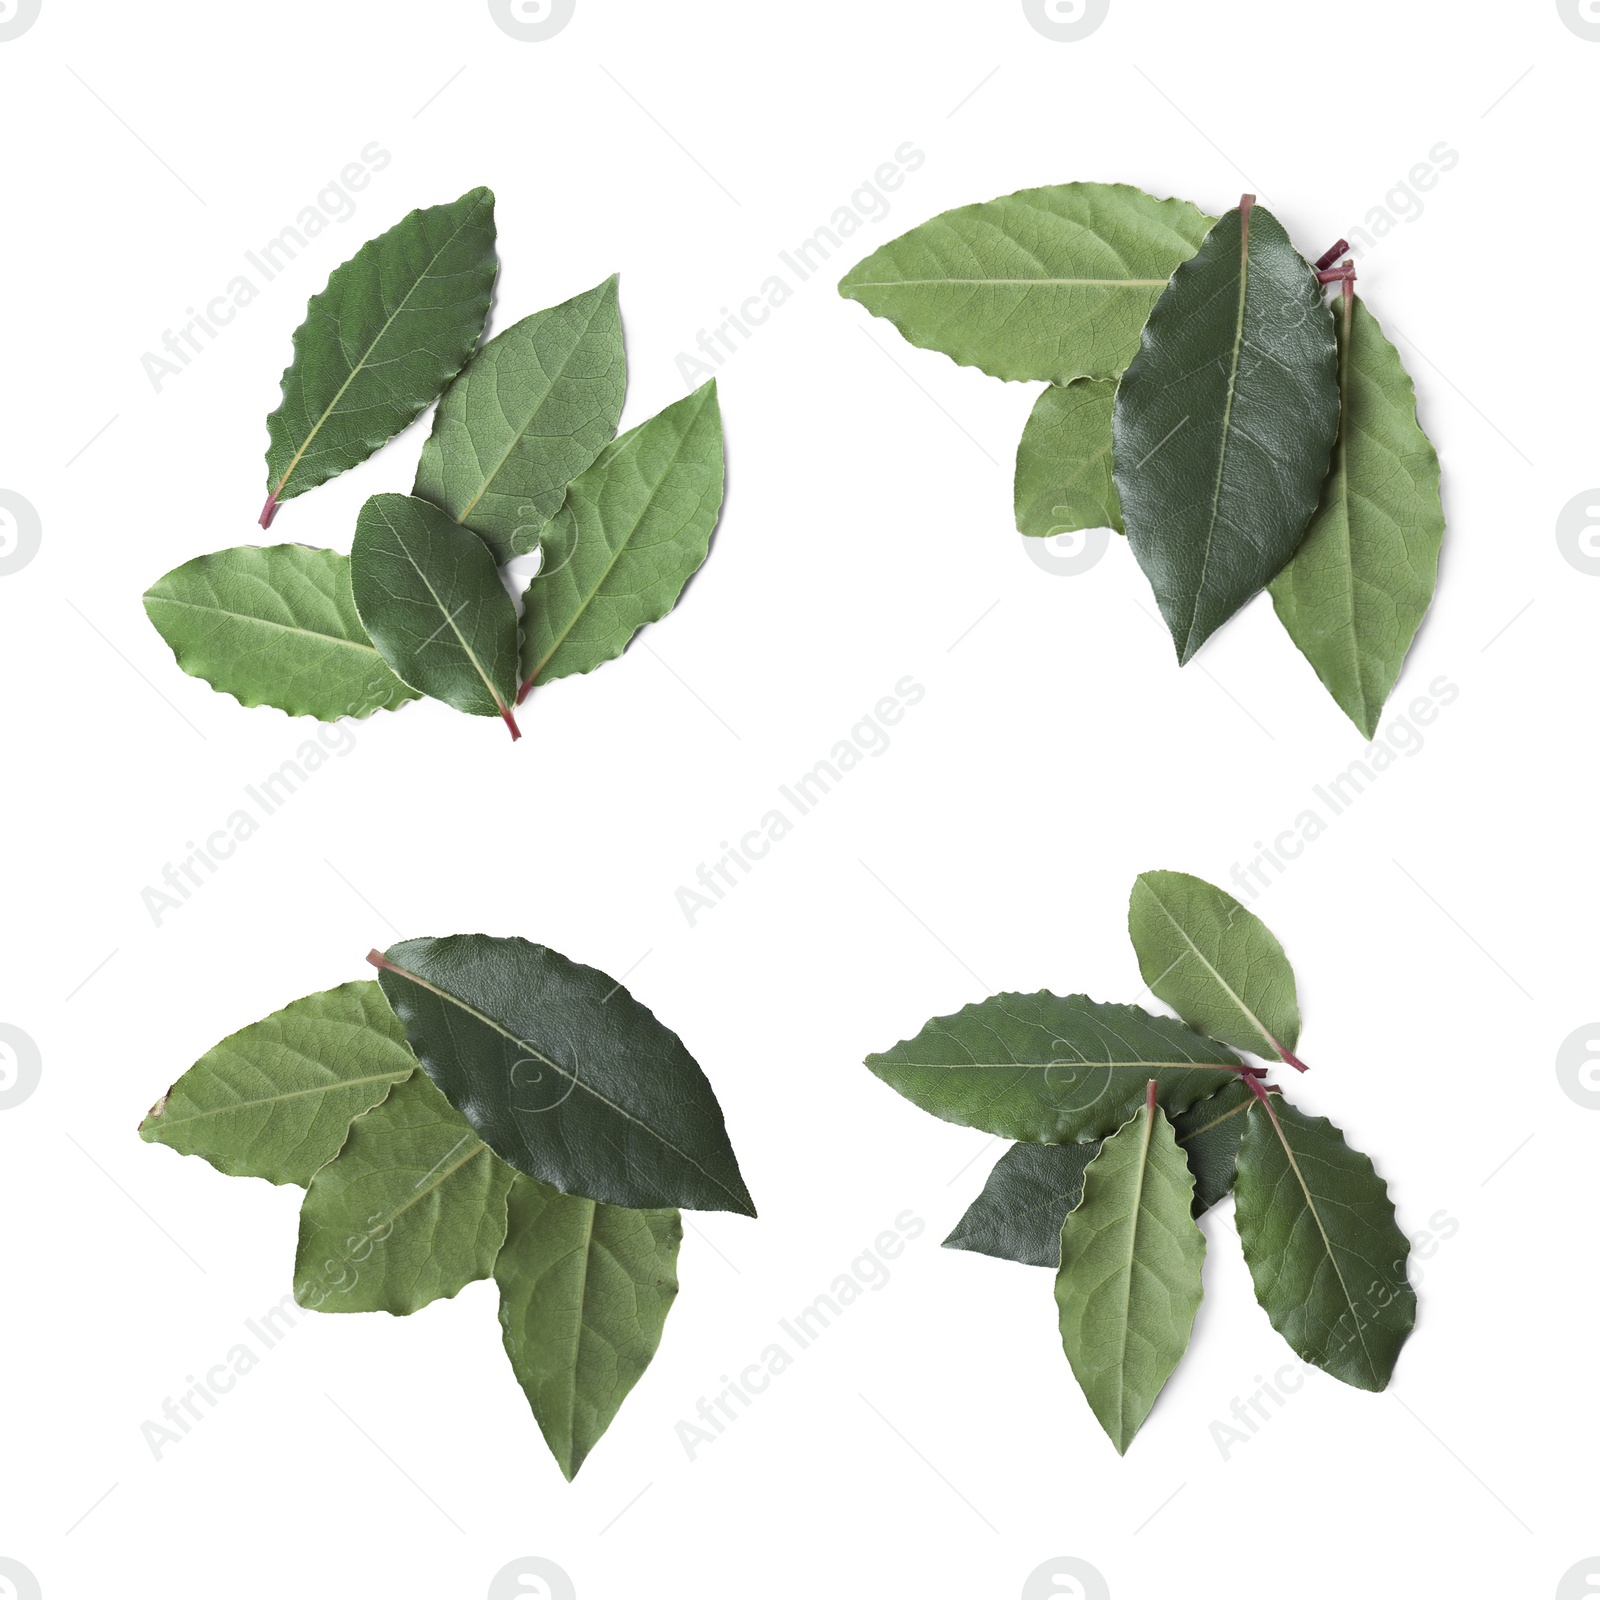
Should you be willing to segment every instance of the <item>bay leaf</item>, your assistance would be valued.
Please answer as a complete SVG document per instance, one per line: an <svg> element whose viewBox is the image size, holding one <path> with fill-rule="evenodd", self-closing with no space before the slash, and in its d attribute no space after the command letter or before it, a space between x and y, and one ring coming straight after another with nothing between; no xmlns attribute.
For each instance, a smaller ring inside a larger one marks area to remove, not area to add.
<svg viewBox="0 0 1600 1600"><path fill-rule="evenodd" d="M1333 323L1315 273L1268 210L1248 203L1220 218L1192 259L1180 266L1148 317L1137 353L1118 385L1113 421L1114 475L1131 547L1151 585L1182 662L1285 566L1301 543L1320 498L1338 425L1339 397Z"/></svg>
<svg viewBox="0 0 1600 1600"><path fill-rule="evenodd" d="M508 1233L495 1265L503 1340L509 1360L546 1441L565 1477L572 1480L655 1354L678 1287L676 1264L683 1223L676 1209L633 1210L565 1195L519 1172L510 1191Z"/></svg>
<svg viewBox="0 0 1600 1600"><path fill-rule="evenodd" d="M1135 1006L1094 1002L1083 994L1061 997L1041 990L1035 994L1002 993L927 1023L916 1037L867 1058L866 1066L889 1086L933 1115L1010 1139L1060 1144L1102 1137L1121 1125L1143 1102L1147 1081L1156 1079L1162 1104L1175 1115L1236 1079L1237 1059L1227 1050L1171 1018L1152 1015Z"/></svg>
<svg viewBox="0 0 1600 1600"><path fill-rule="evenodd" d="M400 707L417 693L393 674L363 628L352 595L348 556L292 544L263 548L237 547L194 558L164 575L143 595L146 614L173 652L180 668L250 708L265 705L326 721Z"/></svg>
<svg viewBox="0 0 1600 1600"><path fill-rule="evenodd" d="M360 512L351 555L351 579L356 608L371 639L395 673L414 688L469 714L503 717L514 738L520 737L510 706L516 695L517 623L514 604L502 585L494 559L483 541L429 502L396 493L370 497Z"/></svg>
<svg viewBox="0 0 1600 1600"><path fill-rule="evenodd" d="M892 322L906 340L1003 379L1068 383L1079 377L1115 378L1138 349L1140 331L1175 269L1197 251L1213 220L1185 201L1161 200L1127 184L1072 183L1031 189L942 213L879 248L845 275L838 292Z"/></svg>
<svg viewBox="0 0 1600 1600"><path fill-rule="evenodd" d="M299 1304L325 1312L385 1311L404 1316L439 1298L451 1298L467 1283L490 1276L507 1230L507 1199L513 1175L490 1151L424 1073L415 1072L351 1124L343 1149L311 1178L301 1210L293 1292Z"/></svg>
<svg viewBox="0 0 1600 1600"><path fill-rule="evenodd" d="M1293 1053L1300 1027L1295 978L1282 946L1264 923L1231 895L1197 877L1178 872L1152 871L1138 876L1129 901L1129 932L1146 986L1194 1028L1237 1049L1304 1068Z"/></svg>
<svg viewBox="0 0 1600 1600"><path fill-rule="evenodd" d="M1315 517L1298 551L1268 586L1280 621L1335 700L1368 740L1374 737L1381 712L1432 597L1444 527L1438 456L1418 424L1415 391L1398 353L1360 298L1349 294L1337 309L1341 422L1331 470Z"/></svg>
<svg viewBox="0 0 1600 1600"><path fill-rule="evenodd" d="M278 505L359 464L414 420L441 392L468 359L487 319L496 272L494 198L487 188L475 188L451 204L413 211L334 270L325 288L310 301L306 318L293 335L293 357L282 378L282 402L268 418L268 498L260 525L269 526Z"/></svg>
<svg viewBox="0 0 1600 1600"><path fill-rule="evenodd" d="M569 1194L635 1208L681 1207L754 1213L711 1084L677 1036L609 976L524 939L463 935L407 941L373 957L384 991L426 1071L496 1153L516 1169Z"/></svg>
<svg viewBox="0 0 1600 1600"><path fill-rule="evenodd" d="M423 447L413 491L483 538L501 565L536 548L541 527L560 507L568 483L587 468L615 434L625 394L625 358L615 275L591 290L521 320L485 343L441 397L430 436Z"/></svg>
<svg viewBox="0 0 1600 1600"><path fill-rule="evenodd" d="M1092 1410L1120 1454L1124 1454L1187 1347L1201 1297L1205 1240L1191 1213L1195 1182L1168 1122L1153 1099L1108 1138L1084 1173L1082 1198L1062 1223L1056 1291L1063 1348Z"/></svg>
<svg viewBox="0 0 1600 1600"><path fill-rule="evenodd" d="M1116 384L1109 380L1079 379L1065 386L1051 385L1042 390L1025 426L1017 452L1014 497L1017 530L1028 537L1045 537L1103 527L1124 532L1121 508L1112 473L1112 417Z"/></svg>
<svg viewBox="0 0 1600 1600"><path fill-rule="evenodd" d="M162 1097L139 1126L140 1137L204 1159L225 1174L259 1177L274 1183L304 1185L343 1145L352 1119L376 1105L417 1067L402 1029L375 981L364 981L309 995L233 1034L206 1052Z"/></svg>
<svg viewBox="0 0 1600 1600"><path fill-rule="evenodd" d="M1251 1109L1239 1155L1235 1189L1237 1229L1258 1297L1273 1325L1300 1357L1348 1384L1373 1392L1387 1387L1400 1350L1415 1323L1416 1299L1407 1278L1409 1243L1398 1226L1386 1185L1367 1156L1351 1148L1338 1128L1324 1118L1307 1117L1280 1099L1274 1101L1275 1120L1260 1103Z"/></svg>
<svg viewBox="0 0 1600 1600"><path fill-rule="evenodd" d="M541 566L526 591L522 621L523 693L534 684L589 671L620 654L639 628L666 615L706 556L723 494L723 436L715 379L614 441L568 486L564 504L540 536Z"/></svg>

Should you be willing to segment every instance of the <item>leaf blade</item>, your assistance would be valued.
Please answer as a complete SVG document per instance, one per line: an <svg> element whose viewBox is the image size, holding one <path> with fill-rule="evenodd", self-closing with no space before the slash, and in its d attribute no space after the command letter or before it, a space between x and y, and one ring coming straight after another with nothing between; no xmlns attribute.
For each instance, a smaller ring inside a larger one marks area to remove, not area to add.
<svg viewBox="0 0 1600 1600"><path fill-rule="evenodd" d="M1027 421L1018 447L1014 481L1014 506L1018 531L1028 537L1044 537L1102 527L1125 532L1112 469L1112 417L1116 385L1110 380L1079 379L1066 386L1051 385L1042 391Z"/></svg>

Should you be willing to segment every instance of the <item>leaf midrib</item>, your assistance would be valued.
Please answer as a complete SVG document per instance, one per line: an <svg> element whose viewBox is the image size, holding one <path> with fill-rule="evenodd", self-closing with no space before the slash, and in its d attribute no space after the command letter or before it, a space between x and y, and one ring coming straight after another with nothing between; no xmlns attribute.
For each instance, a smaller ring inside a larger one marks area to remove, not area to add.
<svg viewBox="0 0 1600 1600"><path fill-rule="evenodd" d="M154 603L185 608L299 635L376 655L381 654L370 644L313 630L215 606L209 606L159 595L147 597Z"/></svg>
<svg viewBox="0 0 1600 1600"><path fill-rule="evenodd" d="M398 1083L404 1080L414 1068L409 1067L399 1073L382 1073L340 1080L326 1085L284 1092L276 1095L235 1101L229 1105L197 1111L187 1116L169 1117L164 1110L155 1120L162 1127L179 1127L211 1117L228 1115L240 1111L313 1095L335 1093L341 1090L382 1082Z"/></svg>
<svg viewBox="0 0 1600 1600"><path fill-rule="evenodd" d="M1165 278L960 278L936 278L867 280L848 287L853 297L860 291L904 287L977 286L1156 288L1165 288L1169 280Z"/></svg>

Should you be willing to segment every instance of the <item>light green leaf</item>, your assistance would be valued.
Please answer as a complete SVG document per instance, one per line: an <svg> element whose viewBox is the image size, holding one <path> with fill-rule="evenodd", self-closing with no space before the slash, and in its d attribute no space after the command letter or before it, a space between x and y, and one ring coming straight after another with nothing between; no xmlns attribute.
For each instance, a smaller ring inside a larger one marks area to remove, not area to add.
<svg viewBox="0 0 1600 1600"><path fill-rule="evenodd" d="M637 1208L674 1206L753 1213L711 1084L678 1038L611 977L526 940L466 935L406 941L377 957L381 984L424 1068L498 1155L517 1169L569 1194Z"/></svg>
<svg viewBox="0 0 1600 1600"><path fill-rule="evenodd" d="M395 493L370 497L360 513L351 556L352 586L356 607L372 641L395 672L411 686L471 715L502 716L515 738L520 736L509 708L516 694L517 626L514 604L502 585L495 562L486 545L431 503Z"/></svg>
<svg viewBox="0 0 1600 1600"><path fill-rule="evenodd" d="M1293 1054L1300 1028L1295 978L1282 946L1262 921L1230 895L1203 880L1183 873L1155 871L1139 875L1130 897L1129 930L1146 986L1194 1028L1237 1049L1302 1066Z"/></svg>
<svg viewBox="0 0 1600 1600"><path fill-rule="evenodd" d="M1195 1183L1168 1121L1153 1101L1109 1137L1084 1174L1082 1199L1062 1223L1056 1293L1063 1346L1088 1403L1120 1454L1124 1453L1186 1349L1202 1294L1203 1235L1190 1214Z"/></svg>
<svg viewBox="0 0 1600 1600"><path fill-rule="evenodd" d="M1064 1144L1015 1143L992 1168L984 1187L943 1243L946 1248L963 1249L1054 1270L1059 1264L1061 1225L1081 1196L1084 1171L1102 1147L1101 1140ZM1197 1218L1229 1192L1233 1183L1237 1150L1244 1130L1244 1115L1254 1097L1241 1081L1234 1081L1173 1120L1173 1132L1195 1178L1193 1213Z"/></svg>
<svg viewBox="0 0 1600 1600"><path fill-rule="evenodd" d="M500 1291L500 1318L506 1352L546 1441L566 1478L573 1478L656 1352L678 1285L676 1265L683 1224L677 1210L631 1210L564 1195L519 1173L510 1192L508 1233L494 1268Z"/></svg>
<svg viewBox="0 0 1600 1600"><path fill-rule="evenodd" d="M1433 593L1444 525L1438 456L1417 422L1415 391L1398 353L1362 301L1350 295L1338 310L1341 423L1332 468L1310 529L1295 556L1269 585L1278 618L1337 702L1368 740L1374 736L1381 712Z"/></svg>
<svg viewBox="0 0 1600 1600"><path fill-rule="evenodd" d="M283 375L281 405L269 416L268 499L260 523L267 527L279 503L315 487L365 459L417 417L460 369L475 345L487 317L496 270L493 194L478 187L451 204L414 211L335 270L324 289L310 301L306 318L293 336L293 359Z"/></svg>
<svg viewBox="0 0 1600 1600"><path fill-rule="evenodd" d="M379 1102L417 1067L402 1030L376 982L354 982L305 997L226 1038L203 1055L154 1106L139 1128L141 1138L202 1158L226 1174L260 1177L274 1183L304 1185L343 1145L351 1120Z"/></svg>
<svg viewBox="0 0 1600 1600"><path fill-rule="evenodd" d="M392 673L362 627L351 592L349 557L292 544L265 548L237 547L194 558L166 574L143 595L148 617L172 649L181 669L250 707L270 705L293 715L308 715L327 721L396 708L417 696Z"/></svg>
<svg viewBox="0 0 1600 1600"><path fill-rule="evenodd" d="M1017 452L1014 497L1017 528L1024 536L1041 537L1104 527L1124 532L1121 510L1112 473L1112 415L1116 384L1109 380L1080 379L1066 386L1050 385L1042 391L1026 424Z"/></svg>
<svg viewBox="0 0 1600 1600"><path fill-rule="evenodd" d="M1386 1186L1366 1156L1348 1146L1340 1130L1325 1118L1310 1118L1276 1099L1276 1123L1261 1104L1251 1109L1239 1155L1235 1190L1237 1228L1259 1301L1275 1327L1300 1357L1356 1388L1377 1391L1387 1386L1400 1350L1415 1323L1416 1300L1407 1278L1409 1243L1397 1224Z"/></svg>
<svg viewBox="0 0 1600 1600"><path fill-rule="evenodd" d="M522 674L525 686L587 671L621 654L637 629L666 615L706 556L723 493L723 435L715 379L613 442L568 488L564 504L540 537L542 565L526 591L522 624Z"/></svg>
<svg viewBox="0 0 1600 1600"><path fill-rule="evenodd" d="M1060 997L1043 990L1036 994L1003 993L928 1023L915 1038L866 1059L867 1068L899 1093L934 1115L1011 1139L1061 1144L1101 1137L1121 1125L1143 1102L1147 1081L1157 1079L1161 1104L1177 1114L1236 1078L1237 1058L1172 1018L1154 1016L1134 1006L1097 1003L1082 995Z"/></svg>
<svg viewBox="0 0 1600 1600"><path fill-rule="evenodd" d="M624 398L625 360L616 276L593 289L518 322L486 343L445 392L420 460L413 493L440 506L455 520L481 535L501 565L534 549L542 526L560 507L568 482L587 468L615 433Z"/></svg>
<svg viewBox="0 0 1600 1600"><path fill-rule="evenodd" d="M1179 267L1144 328L1138 352L1119 384L1114 411L1114 473L1130 544L1151 585L1182 662L1284 567L1299 546L1318 503L1338 425L1339 396L1333 323L1314 272L1267 209L1251 205L1226 213L1191 260Z"/></svg>
<svg viewBox="0 0 1600 1600"><path fill-rule="evenodd" d="M1161 200L1125 184L1072 183L1033 189L948 211L887 243L844 276L839 293L890 320L909 341L1001 378L1068 383L1079 377L1115 378L1135 355L1142 326L1175 269L1195 253L1213 220L1185 201Z"/></svg>
<svg viewBox="0 0 1600 1600"><path fill-rule="evenodd" d="M414 1072L377 1106L354 1119L342 1151L313 1176L302 1205L293 1287L298 1304L326 1312L386 1311L402 1316L491 1274L507 1229L507 1200L513 1173L492 1154L424 1073Z"/></svg>

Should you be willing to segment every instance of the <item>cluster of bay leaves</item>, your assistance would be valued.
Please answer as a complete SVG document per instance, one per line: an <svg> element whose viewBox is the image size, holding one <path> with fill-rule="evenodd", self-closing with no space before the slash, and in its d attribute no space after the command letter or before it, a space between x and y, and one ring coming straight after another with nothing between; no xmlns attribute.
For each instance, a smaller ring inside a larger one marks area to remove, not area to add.
<svg viewBox="0 0 1600 1600"><path fill-rule="evenodd" d="M1414 387L1395 349L1353 289L1353 269L1345 264L1337 313L1326 304L1322 282L1273 215L1249 196L1220 219L1127 185L1072 183L1030 190L945 212L878 249L843 278L840 292L893 323L908 340L1005 380L1046 381L1019 443L1015 479L1015 518L1023 535L1042 537L1105 527L1123 533L1151 585L1182 662L1264 586L1281 622L1336 702L1369 740L1432 595L1444 526L1437 455L1418 424Z"/></svg>
<svg viewBox="0 0 1600 1600"><path fill-rule="evenodd" d="M676 1291L681 1207L755 1214L710 1083L681 1040L610 976L523 939L462 935L406 941L370 958L380 977L307 996L218 1043L178 1080L141 1123L141 1137L205 1159L222 1172L304 1187L293 1286L298 1303L322 1311L410 1313L483 1277L496 1280L504 1348L553 1456L570 1480L653 1357Z"/></svg>
<svg viewBox="0 0 1600 1600"><path fill-rule="evenodd" d="M185 670L242 702L329 720L365 716L427 694L470 714L502 717L518 738L512 707L537 683L588 671L620 654L639 628L666 615L706 556L724 491L722 430L714 380L617 438L626 380L616 278L514 324L481 345L498 268L493 194L479 187L452 203L412 212L335 270L295 334L279 407L268 417L268 499L259 521L266 528L279 506L366 459L438 401L410 494L375 494L360 510L350 555L293 544L236 547L193 559L165 575L144 595L147 612ZM517 607L501 569L537 553L538 566Z"/></svg>
<svg viewBox="0 0 1600 1600"><path fill-rule="evenodd" d="M1279 942L1261 920L1213 884L1185 874L1153 870L1135 880L1128 926L1146 988L1178 1014L1176 1018L1075 995L1003 993L928 1023L915 1037L867 1060L870 1071L918 1106L941 1118L1014 1141L945 1245L1054 1269L1059 1325L1066 1356L1094 1414L1120 1453L1125 1451L1185 1351L1200 1300L1205 1239L1196 1219L1231 1191L1244 1258L1269 1321L1303 1360L1360 1389L1383 1390L1415 1319L1416 1301L1406 1273L1409 1251L1381 1176L1331 1121L1299 1112L1235 1051L1295 1066L1300 1020L1295 977Z"/></svg>

